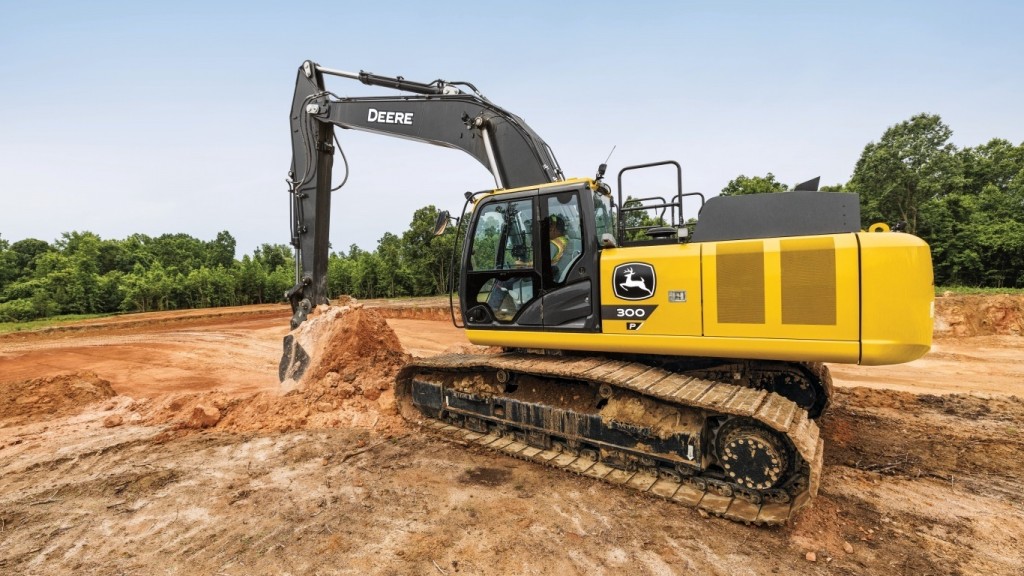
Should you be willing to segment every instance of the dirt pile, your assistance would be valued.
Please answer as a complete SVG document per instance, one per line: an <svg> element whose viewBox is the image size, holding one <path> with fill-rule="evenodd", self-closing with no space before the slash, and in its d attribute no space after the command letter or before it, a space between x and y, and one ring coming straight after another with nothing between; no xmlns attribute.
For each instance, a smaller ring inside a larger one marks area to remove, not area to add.
<svg viewBox="0 0 1024 576"><path fill-rule="evenodd" d="M1015 396L936 395L861 388L836 388L833 405L820 424L826 447L824 480L819 498L798 520L792 531L792 542L848 561L840 574L886 573L886 563L895 574L1019 574L1024 556L1024 480L1024 464L1020 457L1024 444L1020 431L1024 423L1024 400ZM857 552L852 555L845 551L848 544Z"/></svg>
<svg viewBox="0 0 1024 576"><path fill-rule="evenodd" d="M111 386L110 382L89 371L82 371L37 378L30 380L0 383L0 427L16 425L40 419L72 415L86 409L90 404L114 397L116 393Z"/></svg>
<svg viewBox="0 0 1024 576"><path fill-rule="evenodd" d="M1024 295L947 295L935 299L935 320L934 333L936 337L967 337L991 335L1024 335Z"/></svg>
<svg viewBox="0 0 1024 576"><path fill-rule="evenodd" d="M291 334L310 358L310 363L299 378L285 380L281 385L286 391L305 388L326 378L332 373L346 381L362 383L392 377L410 358L402 352L401 343L380 312L366 307L354 299L348 299L340 305L318 307L315 313Z"/></svg>
<svg viewBox="0 0 1024 576"><path fill-rule="evenodd" d="M827 445L826 464L841 464L886 475L923 476L948 479L970 470L973 476L958 481L968 483L981 476L990 484L999 479L1020 485L1019 478L1024 477L1024 466L1019 456L1024 450L1024 437L1019 433L1024 425L1024 400L1015 396L998 396L984 397L966 394L933 395L861 388L837 388L833 397L833 407L820 423ZM1015 499L1024 502L1017 489ZM884 431L899 431L895 435Z"/></svg>
<svg viewBox="0 0 1024 576"><path fill-rule="evenodd" d="M308 363L300 376L282 382L282 394L260 393L245 397L235 397L219 392L173 396L157 399L145 408L149 424L171 423L179 430L214 428L234 432L257 431L283 431L308 428L367 428L385 432L400 429L403 425L397 412L391 383L398 370L409 361L396 335L379 313L352 300L340 306L322 307L292 334L308 355Z"/></svg>

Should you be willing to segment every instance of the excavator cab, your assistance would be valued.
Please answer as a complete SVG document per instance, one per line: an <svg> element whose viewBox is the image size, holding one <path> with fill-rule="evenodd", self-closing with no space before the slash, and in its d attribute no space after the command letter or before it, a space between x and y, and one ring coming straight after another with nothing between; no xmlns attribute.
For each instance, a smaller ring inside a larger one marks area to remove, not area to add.
<svg viewBox="0 0 1024 576"><path fill-rule="evenodd" d="M576 331L597 331L599 324L594 304L598 300L590 274L597 269L597 249L594 193L589 180L576 180L491 194L477 202L464 246L460 296L464 305L464 317L468 327L483 329L514 329L518 327L545 327ZM607 215L607 203L600 201L601 210Z"/></svg>
<svg viewBox="0 0 1024 576"><path fill-rule="evenodd" d="M674 160L627 167L619 173L620 197L617 217L610 189L601 181L602 171L596 180L579 179L489 193L476 203L464 246L463 266L460 295L466 327L472 330L504 330L544 328L549 331L601 332L600 255L601 249L627 245L679 243L684 236L682 206L684 197L699 196L703 205L704 197L698 193L682 193L681 168ZM663 166L674 166L677 191L673 198L643 198L629 206L622 198L622 177L626 172ZM631 233L642 228L627 226L628 214L652 210L670 215L657 221L667 225L656 230L644 229L646 241L629 240Z"/></svg>

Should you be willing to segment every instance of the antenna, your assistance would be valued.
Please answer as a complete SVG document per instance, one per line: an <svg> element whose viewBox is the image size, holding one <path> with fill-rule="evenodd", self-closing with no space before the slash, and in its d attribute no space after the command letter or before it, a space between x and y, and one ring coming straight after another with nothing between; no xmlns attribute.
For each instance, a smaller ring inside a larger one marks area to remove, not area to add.
<svg viewBox="0 0 1024 576"><path fill-rule="evenodd" d="M599 181L603 178L607 169L607 164L615 150L618 145L613 145L613 147L609 154L604 163L600 164L598 169L597 174L596 180Z"/></svg>
<svg viewBox="0 0 1024 576"><path fill-rule="evenodd" d="M614 152L617 146L618 145L613 145L613 147L609 154L604 163L606 165L610 159L610 158Z"/></svg>

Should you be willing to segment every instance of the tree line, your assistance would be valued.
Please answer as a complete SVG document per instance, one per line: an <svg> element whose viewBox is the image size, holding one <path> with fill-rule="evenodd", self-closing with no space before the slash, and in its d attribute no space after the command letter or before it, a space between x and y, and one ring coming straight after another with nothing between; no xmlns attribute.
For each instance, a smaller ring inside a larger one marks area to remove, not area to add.
<svg viewBox="0 0 1024 576"><path fill-rule="evenodd" d="M949 141L953 132L937 115L921 114L886 129L879 140L866 145L848 182L821 188L826 191L859 194L863 228L884 221L924 238L931 246L937 286L1024 287L1024 145L997 138L977 147L958 148ZM165 234L155 238L138 233L122 240L104 239L91 232L67 232L52 243L32 238L11 242L0 237L0 321L19 321L58 315L148 311L279 302L294 283L294 259L290 246L264 243L251 254L235 259L236 241L227 230L219 233L207 242L184 234ZM457 269L451 259L456 237L450 232L434 239L432 232L438 210L433 205L416 210L408 229L401 234L385 233L371 252L352 244L347 251L331 252L328 265L328 290L331 297L346 293L359 298L418 296L444 293ZM763 177L742 175L726 184L723 195L782 192L790 188L770 173ZM645 218L634 212L630 218Z"/></svg>
<svg viewBox="0 0 1024 576"><path fill-rule="evenodd" d="M60 315L152 311L282 302L286 291L295 284L295 264L292 247L281 244L264 244L239 260L235 259L236 241L226 230L207 242L185 234L165 234L157 237L135 234L124 239L104 239L92 232L65 232L53 243L31 238L12 242L0 237L0 322L23 321ZM346 293L361 298L431 295L443 292L451 277L450 260L454 234L431 238L438 211L433 205L416 210L409 228L401 237L388 232L379 240L377 250L366 251L353 244L347 252L331 252L328 263L328 284L331 297Z"/></svg>

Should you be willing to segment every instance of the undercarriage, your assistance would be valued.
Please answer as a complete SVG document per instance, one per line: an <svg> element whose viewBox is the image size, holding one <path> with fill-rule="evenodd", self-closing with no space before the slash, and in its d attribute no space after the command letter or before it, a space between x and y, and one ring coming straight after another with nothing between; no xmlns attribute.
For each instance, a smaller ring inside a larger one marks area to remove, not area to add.
<svg viewBox="0 0 1024 576"><path fill-rule="evenodd" d="M822 448L817 425L808 418L808 409L757 383L765 378L744 378L739 371L728 372L730 378L712 379L714 370L680 372L643 362L590 356L576 358L510 353L498 355L449 355L413 362L404 368L396 381L396 396L403 416L447 437L645 492L737 521L762 524L782 524L816 495L822 462ZM778 365L748 374L783 374ZM806 365L809 371L828 377L823 365Z"/></svg>

